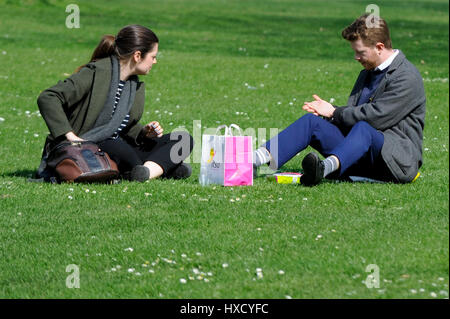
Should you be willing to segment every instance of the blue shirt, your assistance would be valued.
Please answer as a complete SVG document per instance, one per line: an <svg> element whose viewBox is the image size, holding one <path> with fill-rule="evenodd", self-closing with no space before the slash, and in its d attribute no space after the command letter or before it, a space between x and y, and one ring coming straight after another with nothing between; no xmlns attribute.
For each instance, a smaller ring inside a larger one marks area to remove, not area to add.
<svg viewBox="0 0 450 319"><path fill-rule="evenodd" d="M382 70L376 69L375 69L368 72L362 92L358 101L357 105L360 105L366 103L371 102L371 99L381 80L384 76L389 68L389 67L386 68Z"/></svg>

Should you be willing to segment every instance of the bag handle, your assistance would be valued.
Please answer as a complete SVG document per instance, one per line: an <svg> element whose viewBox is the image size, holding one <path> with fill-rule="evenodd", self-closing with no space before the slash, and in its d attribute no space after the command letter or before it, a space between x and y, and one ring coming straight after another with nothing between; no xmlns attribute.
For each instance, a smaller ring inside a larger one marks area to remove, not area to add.
<svg viewBox="0 0 450 319"><path fill-rule="evenodd" d="M83 144L92 144L97 145L95 142L87 140L77 141L72 142L67 140L63 140L52 147L48 152L48 154L50 154L59 148L71 145L74 146L79 146Z"/></svg>
<svg viewBox="0 0 450 319"><path fill-rule="evenodd" d="M233 136L232 131L233 128L237 130L238 131L240 136L244 135L242 134L242 130L239 126L235 124L231 124L229 127L230 135Z"/></svg>
<svg viewBox="0 0 450 319"><path fill-rule="evenodd" d="M216 134L214 135L220 135L218 134L224 127L225 129L225 136L233 136L233 132L232 131L233 128L238 131L240 136L242 136L242 130L239 126L235 124L231 124L230 126L224 125L220 125L216 130Z"/></svg>
<svg viewBox="0 0 450 319"><path fill-rule="evenodd" d="M228 136L229 134L229 127L226 125L219 125L221 126L217 127L215 135L219 135L219 133L224 127L225 129L225 136Z"/></svg>

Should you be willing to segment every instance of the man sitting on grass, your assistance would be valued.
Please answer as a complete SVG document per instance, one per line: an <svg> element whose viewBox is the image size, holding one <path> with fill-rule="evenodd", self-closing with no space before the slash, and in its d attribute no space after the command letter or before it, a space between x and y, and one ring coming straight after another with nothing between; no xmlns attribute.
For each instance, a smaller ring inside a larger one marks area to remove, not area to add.
<svg viewBox="0 0 450 319"><path fill-rule="evenodd" d="M401 51L393 49L387 24L383 19L375 17L375 23L370 21L370 16L366 14L356 20L342 32L343 38L349 41L355 54L355 59L365 68L360 73L351 93L346 106L336 107L313 94L314 101L304 103L303 109L311 113L302 117L255 151L254 155L256 167L268 163L273 167L279 168L298 153L310 145L326 158L322 161L314 151L306 155L302 162L304 173L300 181L303 185L310 186L317 185L324 177L333 178L343 178L354 175L392 182L406 183L414 180L422 163L422 146L426 101L422 78L416 67L409 62Z"/></svg>

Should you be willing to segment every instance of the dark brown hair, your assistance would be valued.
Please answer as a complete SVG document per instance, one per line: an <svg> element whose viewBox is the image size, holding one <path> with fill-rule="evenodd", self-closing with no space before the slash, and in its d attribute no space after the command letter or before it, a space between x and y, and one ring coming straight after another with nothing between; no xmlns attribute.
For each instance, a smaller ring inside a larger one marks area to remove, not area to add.
<svg viewBox="0 0 450 319"><path fill-rule="evenodd" d="M116 36L110 35L104 35L93 53L89 62L90 63L109 56L114 55L120 59L124 59L129 57L137 51L141 51L142 58L145 58L145 55L154 48L155 44L159 42L159 40L155 33L146 27L139 25L128 25L120 30ZM85 65L79 67L76 71L77 72Z"/></svg>
<svg viewBox="0 0 450 319"><path fill-rule="evenodd" d="M383 43L387 49L391 49L392 45L387 24L385 20L380 17L374 17L375 21L368 21L373 23L375 26L367 26L367 21L371 18L369 14L364 14L357 19L349 26L345 28L342 32L342 37L347 40L351 42L361 39L364 45L369 46L375 46L379 42Z"/></svg>

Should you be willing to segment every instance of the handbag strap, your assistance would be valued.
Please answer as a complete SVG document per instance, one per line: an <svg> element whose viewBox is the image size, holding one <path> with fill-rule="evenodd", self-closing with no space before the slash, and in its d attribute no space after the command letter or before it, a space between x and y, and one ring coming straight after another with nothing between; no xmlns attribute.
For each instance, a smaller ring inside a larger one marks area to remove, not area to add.
<svg viewBox="0 0 450 319"><path fill-rule="evenodd" d="M86 141L88 140L82 141L71 142L67 140L65 140L61 142L52 147L48 152L48 154L50 154L54 153L55 150L59 148L71 145L75 146L79 146L83 144L92 144L97 145L97 144L91 141Z"/></svg>

